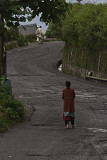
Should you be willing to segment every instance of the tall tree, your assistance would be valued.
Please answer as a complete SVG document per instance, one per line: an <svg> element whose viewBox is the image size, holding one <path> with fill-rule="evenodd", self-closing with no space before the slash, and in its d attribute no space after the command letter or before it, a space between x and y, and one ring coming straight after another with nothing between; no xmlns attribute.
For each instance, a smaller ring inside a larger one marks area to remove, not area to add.
<svg viewBox="0 0 107 160"><path fill-rule="evenodd" d="M41 20L47 23L51 20L53 19L54 21L58 16L59 15L63 15L65 12L67 4L65 0L0 0L0 76L2 75L4 71L3 68L3 38L2 34L4 30L5 27L13 27L18 26L21 21L23 22L26 21L26 16L24 15L27 15L27 18L29 21L34 18L40 14L41 14Z"/></svg>
<svg viewBox="0 0 107 160"><path fill-rule="evenodd" d="M35 16L39 15L41 12L41 20L45 21L43 22L48 22L52 19L55 19L59 14L61 15L65 12L65 8L67 4L65 1L66 0L0 0L0 13L2 17L3 21L3 23L2 25L6 24L7 26L14 25L19 25L20 20L21 21L25 21L26 19L25 14L28 14L28 20L31 20L31 18L35 18Z"/></svg>

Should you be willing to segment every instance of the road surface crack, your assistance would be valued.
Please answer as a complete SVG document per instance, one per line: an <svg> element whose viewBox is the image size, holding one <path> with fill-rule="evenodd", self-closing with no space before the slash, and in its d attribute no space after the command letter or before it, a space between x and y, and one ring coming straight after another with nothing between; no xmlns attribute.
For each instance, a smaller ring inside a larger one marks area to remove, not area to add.
<svg viewBox="0 0 107 160"><path fill-rule="evenodd" d="M32 111L29 117L28 118L29 123L30 122L33 115L36 110L33 106L32 109Z"/></svg>

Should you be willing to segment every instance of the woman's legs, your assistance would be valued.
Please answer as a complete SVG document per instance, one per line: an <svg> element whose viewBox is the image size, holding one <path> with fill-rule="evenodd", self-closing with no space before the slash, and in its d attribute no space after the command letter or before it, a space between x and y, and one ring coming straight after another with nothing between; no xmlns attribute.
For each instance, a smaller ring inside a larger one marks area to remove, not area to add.
<svg viewBox="0 0 107 160"><path fill-rule="evenodd" d="M65 120L65 127L68 123L69 125L69 120Z"/></svg>
<svg viewBox="0 0 107 160"><path fill-rule="evenodd" d="M70 120L73 130L75 127L74 122L75 118L74 117L70 117L65 119L69 119L67 120L64 119L66 128L68 129L69 127L69 122Z"/></svg>
<svg viewBox="0 0 107 160"><path fill-rule="evenodd" d="M65 123L66 128L69 129L69 120L66 120Z"/></svg>
<svg viewBox="0 0 107 160"><path fill-rule="evenodd" d="M72 125L74 125L74 119L72 119L71 122Z"/></svg>
<svg viewBox="0 0 107 160"><path fill-rule="evenodd" d="M75 128L74 123L74 119L73 117L71 121L72 126L73 130Z"/></svg>

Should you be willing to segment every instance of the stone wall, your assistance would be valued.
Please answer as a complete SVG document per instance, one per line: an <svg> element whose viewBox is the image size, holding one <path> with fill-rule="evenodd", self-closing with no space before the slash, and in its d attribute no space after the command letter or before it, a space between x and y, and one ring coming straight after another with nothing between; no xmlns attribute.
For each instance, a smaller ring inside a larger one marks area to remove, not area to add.
<svg viewBox="0 0 107 160"><path fill-rule="evenodd" d="M19 29L19 33L20 33L24 36L26 36L31 35L36 33L37 25L35 24L29 24L31 25L27 25L19 26L18 31Z"/></svg>
<svg viewBox="0 0 107 160"><path fill-rule="evenodd" d="M85 77L87 70L86 70L82 68L80 68L76 66L72 66L71 64L67 63L64 61L62 67L63 72L74 75L76 75L76 76L85 78Z"/></svg>

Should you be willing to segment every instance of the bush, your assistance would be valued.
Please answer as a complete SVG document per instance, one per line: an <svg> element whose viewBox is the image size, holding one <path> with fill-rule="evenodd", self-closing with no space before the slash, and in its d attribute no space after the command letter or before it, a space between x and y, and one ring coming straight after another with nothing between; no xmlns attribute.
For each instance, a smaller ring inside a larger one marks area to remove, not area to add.
<svg viewBox="0 0 107 160"><path fill-rule="evenodd" d="M4 89L2 88L0 92L0 132L4 132L5 131L10 127L15 124L19 122L22 122L25 118L25 113L24 106L20 103L22 102L20 102L13 97L14 96L9 95L5 88ZM1 89L1 85L0 87Z"/></svg>
<svg viewBox="0 0 107 160"><path fill-rule="evenodd" d="M27 35L26 38L27 41L31 43L34 42L38 41L37 40L36 34L30 34L32 35Z"/></svg>
<svg viewBox="0 0 107 160"><path fill-rule="evenodd" d="M17 36L18 43L20 47L28 45L28 42L26 38L21 34L19 34L18 38Z"/></svg>
<svg viewBox="0 0 107 160"><path fill-rule="evenodd" d="M19 32L17 28L16 29L12 28L10 28L6 30L4 34L4 42L6 45L5 44L6 50L7 50L17 47L18 47L19 44L20 47L25 46L28 44L28 40L21 34ZM18 44L17 46L17 42L18 40Z"/></svg>
<svg viewBox="0 0 107 160"><path fill-rule="evenodd" d="M7 113L6 114L5 109L0 106L0 132L3 132L7 130L8 128L9 125L10 127L9 123L9 119Z"/></svg>

